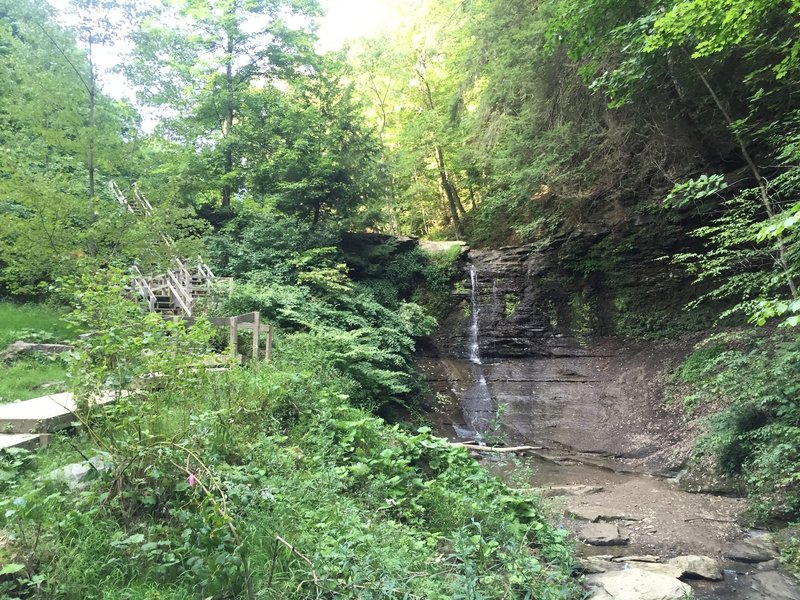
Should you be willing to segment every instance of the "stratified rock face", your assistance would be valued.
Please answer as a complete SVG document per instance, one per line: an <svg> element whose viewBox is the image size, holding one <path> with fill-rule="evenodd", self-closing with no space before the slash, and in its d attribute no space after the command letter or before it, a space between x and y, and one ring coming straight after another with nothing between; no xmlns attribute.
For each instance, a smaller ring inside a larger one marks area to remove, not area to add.
<svg viewBox="0 0 800 600"><path fill-rule="evenodd" d="M527 358L484 358L480 367L494 407L500 407L503 430L509 441L628 458L644 462L646 469L661 472L672 461L679 463L690 454L691 446L677 446L684 428L681 413L668 411L663 403L663 374L692 349L692 340L669 342L633 342L617 339L603 339L585 348L575 347L573 356L543 356ZM433 390L450 398L452 406L471 411L472 366L469 361L450 358L420 357L418 362ZM453 410L451 414L438 417L443 426L472 427L460 410ZM682 457L674 458L678 449L685 453Z"/></svg>
<svg viewBox="0 0 800 600"><path fill-rule="evenodd" d="M640 335L652 328L667 327L693 293L688 277L657 257L676 251L671 234L631 224L625 234L601 224L587 224L545 244L469 251L462 261L462 279L452 293L450 308L427 348L420 354L419 363L433 389L464 406L463 420L447 423L468 437L502 423L503 431L513 440L646 461L648 470L671 476L681 472L692 445L682 445L682 416L664 407L663 376L692 350L695 339L649 342L628 337L635 328ZM477 311L477 361L472 321Z"/></svg>
<svg viewBox="0 0 800 600"><path fill-rule="evenodd" d="M476 291L480 309L481 352L484 359L563 356L576 356L593 337L609 335L658 337L663 334L676 335L710 326L722 307L710 307L684 312L681 307L704 292L687 272L663 259L675 253L692 251L699 242L685 233L691 228L690 224L666 221L630 220L625 223L585 223L537 244L486 250L470 250L462 264L462 280L452 296L451 308L433 341L439 355L454 358L470 356L465 334L470 316L471 295ZM473 290L469 270L474 267L477 277L477 289Z"/></svg>
<svg viewBox="0 0 800 600"><path fill-rule="evenodd" d="M434 338L434 342L440 354L452 357L469 357L467 333L471 312L471 298L475 293L479 308L479 323L481 354L483 358L549 356L571 351L560 351L565 345L574 346L571 342L562 339L553 328L550 320L537 304L542 298L542 291L537 286L536 273L553 270L556 256L553 252L534 251L530 245L491 251L470 251L469 259L475 271L477 288L472 290L472 282L465 268L463 282L453 297L453 306Z"/></svg>

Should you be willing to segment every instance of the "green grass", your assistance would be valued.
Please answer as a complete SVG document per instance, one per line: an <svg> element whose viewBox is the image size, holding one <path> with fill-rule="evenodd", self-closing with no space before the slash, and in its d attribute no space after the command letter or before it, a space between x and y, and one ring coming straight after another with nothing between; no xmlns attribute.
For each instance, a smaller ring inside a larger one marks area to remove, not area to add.
<svg viewBox="0 0 800 600"><path fill-rule="evenodd" d="M24 400L53 393L64 391L64 383L66 376L66 369L61 361L57 360L50 361L28 360L22 360L9 365L0 365L0 404L20 400ZM60 385L48 386L43 389L41 385L58 382Z"/></svg>
<svg viewBox="0 0 800 600"><path fill-rule="evenodd" d="M62 318L64 312L42 304L30 304L20 305L7 302L0 302L0 352L17 340L33 342L59 342L75 338L76 334ZM32 398L46 394L63 391L63 384L42 389L42 384L65 381L66 370L62 362L57 359L39 358L22 358L12 363L0 363L0 403L4 403Z"/></svg>
<svg viewBox="0 0 800 600"><path fill-rule="evenodd" d="M63 312L57 309L41 304L30 304L20 305L7 302L0 302L0 350L17 340L51 342L67 340L75 338L75 333L62 318Z"/></svg>

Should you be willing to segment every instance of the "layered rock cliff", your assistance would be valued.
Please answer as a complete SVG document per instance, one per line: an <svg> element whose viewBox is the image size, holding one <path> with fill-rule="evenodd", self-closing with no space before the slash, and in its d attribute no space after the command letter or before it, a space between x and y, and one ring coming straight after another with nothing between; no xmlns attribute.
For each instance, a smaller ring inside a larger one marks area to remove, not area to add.
<svg viewBox="0 0 800 600"><path fill-rule="evenodd" d="M469 251L462 264L462 278L453 292L449 311L419 361L435 391L464 409L446 411L441 420L446 429L453 426L466 437L500 431L513 440L625 458L653 472L677 473L690 453L691 442L685 438L681 414L664 405L663 388L665 375L689 352L698 338L686 332L710 325L703 313L683 313L680 308L697 294L688 276L661 258L678 247L667 237L659 241L657 230L645 223L621 233L600 225L588 225L541 245ZM470 324L476 303L481 365L477 368L470 360ZM485 379L486 393L479 391L480 378ZM642 339L668 336L673 339Z"/></svg>

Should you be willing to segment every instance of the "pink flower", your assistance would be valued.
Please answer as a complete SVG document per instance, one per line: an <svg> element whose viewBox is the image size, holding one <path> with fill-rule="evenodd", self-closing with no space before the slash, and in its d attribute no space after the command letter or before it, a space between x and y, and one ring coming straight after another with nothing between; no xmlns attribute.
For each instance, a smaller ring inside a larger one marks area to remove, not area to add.
<svg viewBox="0 0 800 600"><path fill-rule="evenodd" d="M194 486L196 482L197 481L195 476L193 473L189 473L188 480L188 485L190 486Z"/></svg>

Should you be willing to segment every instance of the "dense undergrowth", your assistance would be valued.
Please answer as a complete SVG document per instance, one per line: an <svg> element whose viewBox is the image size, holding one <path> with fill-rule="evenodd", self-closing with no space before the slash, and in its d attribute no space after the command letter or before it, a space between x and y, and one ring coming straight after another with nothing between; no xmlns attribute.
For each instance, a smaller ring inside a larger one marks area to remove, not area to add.
<svg viewBox="0 0 800 600"><path fill-rule="evenodd" d="M228 310L259 308L278 327L272 364L253 364L222 373L207 372L203 366L215 333L201 320L191 329L144 314L121 294L124 278L114 271L74 282L77 310L69 317L77 326L91 324L98 334L77 340L69 380L84 405L77 434L60 438L39 456L18 452L5 456L2 468L2 527L9 544L1 550L4 576L0 581L6 597L139 599L172 598L577 598L566 531L549 525L538 500L490 476L465 453L421 428L388 425L369 411L387 402L412 403L417 384L409 360L415 337L434 324L423 308L402 298L407 285L394 277L395 293L384 306L372 291L384 268L372 273L373 284L352 282L342 257L333 246L307 247L277 261L292 268L280 276L270 266L237 273L245 282L225 303ZM48 474L56 466L94 456L94 466L78 488ZM418 255L409 259L390 252L384 270L402 260L408 274L432 268ZM100 410L92 402L99 389L130 390L108 409Z"/></svg>
<svg viewBox="0 0 800 600"><path fill-rule="evenodd" d="M418 404L424 390L411 360L417 338L431 333L448 295L456 255L433 258L418 249L398 248L398 241L390 237L365 238L359 248L346 252L339 230L310 226L298 220L272 213L261 212L241 215L231 222L209 242L212 255L221 272L236 277L237 285L233 295L220 300L215 310L220 314L235 314L258 310L268 321L293 334L294 343L287 353L304 352L332 371L346 374L350 383L347 392L354 404L374 408L393 401L412 409Z"/></svg>
<svg viewBox="0 0 800 600"><path fill-rule="evenodd" d="M759 522L790 521L800 519L800 409L797 399L800 388L800 339L792 330L768 329L721 333L709 338L689 356L673 375L674 383L679 385L683 404L688 413L708 414L706 432L698 441L698 451L715 457L720 472L741 479L747 491L752 519ZM787 545L785 553L788 561L798 567L797 547Z"/></svg>
<svg viewBox="0 0 800 600"><path fill-rule="evenodd" d="M548 526L536 501L513 492L487 474L460 449L452 448L426 431L404 432L350 406L336 383L320 384L312 362L299 372L296 363L235 372L199 382L188 411L185 397L166 394L136 401L163 406L153 413L153 426L142 430L138 439L119 438L108 459L112 467L81 492L71 492L45 478L25 480L7 491L5 527L13 531L22 586L33 586L39 597L93 598L302 597L412 598L570 597L565 532ZM165 412L177 409L190 413L187 427L164 424Z"/></svg>

